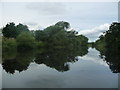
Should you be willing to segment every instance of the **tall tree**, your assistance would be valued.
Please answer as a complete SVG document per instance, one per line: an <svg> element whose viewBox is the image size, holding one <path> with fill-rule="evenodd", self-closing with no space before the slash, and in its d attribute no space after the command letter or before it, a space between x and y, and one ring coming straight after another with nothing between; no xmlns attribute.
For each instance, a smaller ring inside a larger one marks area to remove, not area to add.
<svg viewBox="0 0 120 90"><path fill-rule="evenodd" d="M20 23L16 26L17 31L20 33L24 31L29 31L28 27L26 26L28 25L24 25Z"/></svg>
<svg viewBox="0 0 120 90"><path fill-rule="evenodd" d="M112 23L111 26L110 26L108 31L106 31L104 36L100 36L100 39L96 41L97 50L99 50L101 55L100 55L102 59L103 57L104 61L106 61L110 68L113 73L119 73L120 71L120 23Z"/></svg>
<svg viewBox="0 0 120 90"><path fill-rule="evenodd" d="M33 50L34 47L35 49L35 39L30 32L23 32L17 37L16 41L17 39L17 47L19 51L32 50Z"/></svg>
<svg viewBox="0 0 120 90"><path fill-rule="evenodd" d="M108 63L109 62L110 69L115 73L116 73L120 72L120 23L115 23L111 24L111 25L108 31L106 32L105 37L106 48L105 59Z"/></svg>
<svg viewBox="0 0 120 90"><path fill-rule="evenodd" d="M11 38L16 38L18 34L17 30L16 29L15 22L14 24L13 22L8 24L3 28L2 32L4 37Z"/></svg>
<svg viewBox="0 0 120 90"><path fill-rule="evenodd" d="M55 26L57 26L61 27L66 30L66 29L70 28L70 24L68 22L60 21L56 23Z"/></svg>
<svg viewBox="0 0 120 90"><path fill-rule="evenodd" d="M15 23L12 22L8 24L3 28L2 32L4 37L11 38L15 38L22 32L24 32L29 31L28 27L26 25L20 24L16 26L15 27Z"/></svg>

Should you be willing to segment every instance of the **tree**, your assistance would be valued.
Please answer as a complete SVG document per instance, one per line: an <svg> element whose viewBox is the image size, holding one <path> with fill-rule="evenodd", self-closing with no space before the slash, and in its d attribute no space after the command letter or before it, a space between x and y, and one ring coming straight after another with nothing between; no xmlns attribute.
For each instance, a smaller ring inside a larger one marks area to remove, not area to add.
<svg viewBox="0 0 120 90"><path fill-rule="evenodd" d="M108 31L106 31L105 37L106 47L113 48L116 50L120 50L120 23L115 23L111 24L111 25Z"/></svg>
<svg viewBox="0 0 120 90"><path fill-rule="evenodd" d="M26 25L20 24L16 26L15 27L15 22L14 24L13 22L8 24L3 28L2 32L4 37L11 38L15 38L22 32L24 32L29 31L28 27Z"/></svg>
<svg viewBox="0 0 120 90"><path fill-rule="evenodd" d="M45 42L50 43L48 44L52 43L52 39L55 37L53 36L59 32L59 31L63 30L62 27L57 26L53 25L54 26L50 26L44 29L44 34L46 38L44 39L46 39Z"/></svg>
<svg viewBox="0 0 120 90"><path fill-rule="evenodd" d="M3 68L7 73L14 74L16 70L20 72L21 72L28 69L29 64L33 61L34 57L34 52L32 51L28 51L30 52L26 52L18 53L14 56L16 57L10 58L5 58L5 59L2 63Z"/></svg>
<svg viewBox="0 0 120 90"><path fill-rule="evenodd" d="M70 28L70 24L68 22L60 21L56 23L55 26L57 26L61 27L66 30L66 29Z"/></svg>
<svg viewBox="0 0 120 90"><path fill-rule="evenodd" d="M4 37L11 38L16 38L18 34L18 32L17 32L15 24L13 22L8 24L3 28L2 32Z"/></svg>
<svg viewBox="0 0 120 90"><path fill-rule="evenodd" d="M22 32L17 38L17 48L19 51L24 50L32 50L35 46L35 39L30 32Z"/></svg>
<svg viewBox="0 0 120 90"><path fill-rule="evenodd" d="M16 28L19 34L24 31L25 32L30 30L28 28L27 25L24 25L20 23L16 26Z"/></svg>
<svg viewBox="0 0 120 90"><path fill-rule="evenodd" d="M104 55L106 50L106 44L105 39L105 35L101 35L100 37L99 35L99 39L95 41L95 46L96 50L100 51L101 55Z"/></svg>
<svg viewBox="0 0 120 90"><path fill-rule="evenodd" d="M112 23L110 27L109 26L109 30L104 33L105 34L103 37L103 35L99 37L100 39L96 41L95 45L96 43L96 49L99 50L101 55L100 55L102 59L103 57L104 61L106 61L110 68L113 73L119 73L120 71L120 23Z"/></svg>
<svg viewBox="0 0 120 90"><path fill-rule="evenodd" d="M46 41L47 39L47 33L46 35L45 31L41 30L37 30L36 32L35 30L35 39L38 41Z"/></svg>
<svg viewBox="0 0 120 90"><path fill-rule="evenodd" d="M109 63L110 69L113 71L111 72L118 73L120 72L120 23L114 23L112 24L111 25L108 31L106 31L105 38L106 45L105 60L106 61Z"/></svg>
<svg viewBox="0 0 120 90"><path fill-rule="evenodd" d="M13 38L7 38L3 37L2 40L2 52L12 52L16 51L17 45L16 40Z"/></svg>
<svg viewBox="0 0 120 90"><path fill-rule="evenodd" d="M29 65L30 61L34 59L32 59L30 60L29 55L27 55L27 58L24 56L26 52L30 50L34 50L35 46L37 49L35 52L36 54L36 58L34 58L35 63L42 64L42 63L61 72L70 70L68 61L72 63L77 61L78 59L77 60L76 56L82 56L88 53L88 45L87 47L88 42L88 38L82 35L78 35L78 34L75 30L69 31L66 30L70 27L70 24L67 22L60 21L62 22L59 22L54 25L48 27L43 30L31 31L28 30L27 26L20 24L15 27L16 31L18 31L18 35L16 39L14 39L17 43L17 48L18 52L23 51L19 57L18 53L16 57L14 54L15 57L11 58L4 58L3 68L6 69L7 72L14 73L16 69L17 70L21 72L22 70L26 70ZM24 51L25 53L23 53ZM14 64L16 65L13 65Z"/></svg>

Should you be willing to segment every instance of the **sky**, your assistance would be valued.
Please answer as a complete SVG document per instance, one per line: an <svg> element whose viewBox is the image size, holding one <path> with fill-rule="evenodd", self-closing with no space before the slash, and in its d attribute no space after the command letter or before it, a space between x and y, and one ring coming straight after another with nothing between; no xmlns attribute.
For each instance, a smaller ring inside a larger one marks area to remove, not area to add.
<svg viewBox="0 0 120 90"><path fill-rule="evenodd" d="M59 21L66 21L70 23L72 29L76 30L79 34L82 34L88 37L90 42L93 41L95 41L102 33L103 32L109 29L110 24L112 24L112 22L117 22L118 20L118 2L3 2L1 3L0 4L0 13L1 11L0 18L1 16L0 21L2 21L2 23L0 23L0 27L2 27L6 25L6 24L10 22L14 22L16 25L20 23L27 25L30 28L28 29L34 30L43 29L51 25L53 25Z"/></svg>

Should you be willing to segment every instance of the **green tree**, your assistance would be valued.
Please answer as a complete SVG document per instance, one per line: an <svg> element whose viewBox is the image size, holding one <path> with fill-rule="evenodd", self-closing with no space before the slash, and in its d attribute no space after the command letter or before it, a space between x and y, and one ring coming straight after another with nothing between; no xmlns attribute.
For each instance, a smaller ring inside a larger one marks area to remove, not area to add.
<svg viewBox="0 0 120 90"><path fill-rule="evenodd" d="M8 24L2 29L3 36L9 38L15 38L22 32L24 32L29 31L28 27L26 25L20 24L16 26L15 27L15 23L12 22Z"/></svg>
<svg viewBox="0 0 120 90"><path fill-rule="evenodd" d="M99 52L100 50L101 55L104 55L106 50L106 46L105 35L101 35L98 40L97 39L95 43L95 47Z"/></svg>
<svg viewBox="0 0 120 90"><path fill-rule="evenodd" d="M2 52L12 52L16 51L17 45L16 40L13 38L7 38L3 37L2 40Z"/></svg>
<svg viewBox="0 0 120 90"><path fill-rule="evenodd" d="M95 45L97 50L99 50L101 55L100 55L102 59L103 57L104 61L106 61L110 68L113 73L119 73L120 71L120 23L112 23L110 27L108 28L110 29L103 34L106 34L99 37L100 39L96 41Z"/></svg>
<svg viewBox="0 0 120 90"><path fill-rule="evenodd" d="M24 52L15 54L15 57L9 58L7 58L5 57L3 62L2 63L3 68L7 73L14 74L16 70L20 72L21 72L28 69L29 64L33 61L34 57L34 52L32 51L28 51L30 52Z"/></svg>
<svg viewBox="0 0 120 90"><path fill-rule="evenodd" d="M46 35L45 31L41 30L37 30L36 32L35 30L35 37L36 41L46 41L47 39L47 33Z"/></svg>
<svg viewBox="0 0 120 90"><path fill-rule="evenodd" d="M35 48L35 39L30 32L22 32L17 38L17 46L18 50L31 50Z"/></svg>
<svg viewBox="0 0 120 90"><path fill-rule="evenodd" d="M120 72L120 23L114 23L112 24L111 25L108 31L106 31L105 38L106 46L105 59L108 63L109 62L110 69L113 71L111 72L118 73Z"/></svg>
<svg viewBox="0 0 120 90"><path fill-rule="evenodd" d="M18 34L18 32L17 32L15 24L13 22L8 24L3 28L2 32L4 37L11 38L16 38Z"/></svg>
<svg viewBox="0 0 120 90"><path fill-rule="evenodd" d="M66 30L66 29L70 28L70 24L68 22L60 21L56 23L55 26L57 26L61 27Z"/></svg>
<svg viewBox="0 0 120 90"><path fill-rule="evenodd" d="M22 32L26 32L30 30L28 28L27 25L24 25L20 23L16 26L16 28L19 34Z"/></svg>

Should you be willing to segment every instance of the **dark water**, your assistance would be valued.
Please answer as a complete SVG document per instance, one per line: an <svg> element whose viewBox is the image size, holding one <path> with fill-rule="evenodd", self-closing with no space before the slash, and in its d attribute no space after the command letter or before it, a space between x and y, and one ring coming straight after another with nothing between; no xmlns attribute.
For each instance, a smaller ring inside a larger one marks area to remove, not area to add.
<svg viewBox="0 0 120 90"><path fill-rule="evenodd" d="M99 53L97 50L90 48L89 47L89 52L85 55L78 56L73 59L72 56L66 57L64 52L60 55L54 54L54 57L51 52L48 56L45 56L45 54L40 54L36 55L32 54L33 55L29 54L26 56L23 55L19 56L18 54L17 58L13 59L14 57L14 55L10 57L6 57L6 60L3 62L2 67L3 65L2 76L3 74L2 81L2 87L5 88L118 88L118 74L116 73L112 73L111 69L110 69L108 64L99 57ZM51 56L53 57L51 58L50 58Z"/></svg>

